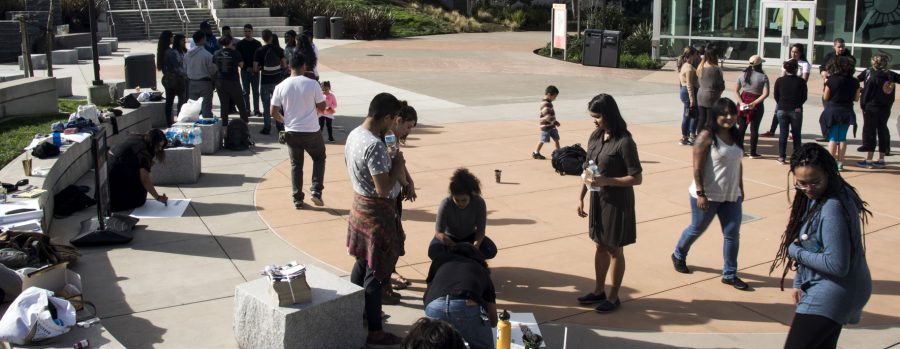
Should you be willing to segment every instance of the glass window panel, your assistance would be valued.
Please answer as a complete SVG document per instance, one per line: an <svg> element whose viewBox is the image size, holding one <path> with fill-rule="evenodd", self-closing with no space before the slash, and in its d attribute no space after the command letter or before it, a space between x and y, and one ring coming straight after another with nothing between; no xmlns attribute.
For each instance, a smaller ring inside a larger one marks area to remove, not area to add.
<svg viewBox="0 0 900 349"><path fill-rule="evenodd" d="M759 0L694 0L692 5L691 36L733 37L744 38L757 38L759 31Z"/></svg>
<svg viewBox="0 0 900 349"><path fill-rule="evenodd" d="M758 41L738 41L716 40L700 40L694 39L691 44L705 46L713 45L719 48L721 53L725 53L729 46L733 48L731 55L728 59L731 60L748 60L753 55L758 54Z"/></svg>
<svg viewBox="0 0 900 349"><path fill-rule="evenodd" d="M831 41L839 37L845 39L849 45L851 41L853 32L853 21L855 13L854 6L855 0L820 0L817 2L815 41ZM866 0L860 0L861 3ZM877 2L879 0L872 0Z"/></svg>
<svg viewBox="0 0 900 349"><path fill-rule="evenodd" d="M675 58L680 56L683 52L683 50L688 44L688 40L686 39L660 38L660 56L665 57L671 57Z"/></svg>
<svg viewBox="0 0 900 349"><path fill-rule="evenodd" d="M781 43L763 43L763 57L771 58L780 59L781 55Z"/></svg>
<svg viewBox="0 0 900 349"><path fill-rule="evenodd" d="M783 35L783 19L784 9L779 7L773 8L766 8L765 25L764 33L765 37L776 38L781 38Z"/></svg>
<svg viewBox="0 0 900 349"><path fill-rule="evenodd" d="M792 38L800 38L804 39L809 36L810 24L810 9L792 9L792 17L790 21L791 25L790 34Z"/></svg>
<svg viewBox="0 0 900 349"><path fill-rule="evenodd" d="M691 0L662 0L661 23L661 35L666 35L685 36L689 35L690 7Z"/></svg>
<svg viewBox="0 0 900 349"><path fill-rule="evenodd" d="M900 70L900 45L896 48L891 49L873 48L856 48L855 55L857 58L857 67L864 68L871 67L871 58L876 54L882 53L888 55L891 59L889 65L889 69L896 70Z"/></svg>
<svg viewBox="0 0 900 349"><path fill-rule="evenodd" d="M855 36L855 43L860 44L897 45L900 49L900 1L860 0L860 10L857 16L857 28ZM856 47L855 54L860 60L860 67L868 66L870 58L876 49L862 49ZM895 64L900 63L900 56L894 56L894 60ZM896 50L886 50L893 51L896 55Z"/></svg>

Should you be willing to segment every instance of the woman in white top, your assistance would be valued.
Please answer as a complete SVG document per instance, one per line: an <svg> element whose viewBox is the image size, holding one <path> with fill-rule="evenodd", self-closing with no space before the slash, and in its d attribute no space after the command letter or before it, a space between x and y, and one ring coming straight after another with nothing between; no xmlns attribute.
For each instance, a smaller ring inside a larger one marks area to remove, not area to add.
<svg viewBox="0 0 900 349"><path fill-rule="evenodd" d="M702 235L714 218L718 216L724 236L724 263L721 282L740 290L746 290L750 287L736 275L742 212L743 191L742 164L743 151L740 141L741 136L737 126L737 107L734 102L727 98L721 98L715 102L711 109L716 117L708 121L699 134L693 146L693 166L694 180L690 187L691 223L683 232L671 257L675 270L681 273L691 273L686 264L686 258L692 244Z"/></svg>
<svg viewBox="0 0 900 349"><path fill-rule="evenodd" d="M804 46L798 43L791 46L790 55L791 60L797 61L798 67L796 75L806 81L809 79L811 68L811 64L807 61ZM779 124L778 116L773 114L773 120L768 132L761 134L764 137L775 137L775 133ZM782 68L782 77L788 73ZM778 108L776 104L775 113L776 115L778 111ZM789 140L793 140L792 135Z"/></svg>

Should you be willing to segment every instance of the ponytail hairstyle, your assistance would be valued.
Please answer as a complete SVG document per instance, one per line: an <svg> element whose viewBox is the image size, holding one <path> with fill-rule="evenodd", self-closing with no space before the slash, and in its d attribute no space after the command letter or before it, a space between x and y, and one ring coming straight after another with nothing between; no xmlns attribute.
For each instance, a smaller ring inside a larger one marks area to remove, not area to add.
<svg viewBox="0 0 900 349"><path fill-rule="evenodd" d="M779 267L783 267L783 271L780 281L781 290L784 290L784 280L788 272L796 267L796 261L790 258L788 252L789 246L799 239L801 227L811 217L815 217L828 198L837 198L841 203L844 210L844 216L850 222L855 219L860 220L862 229L861 244L863 251L857 251L857 246L853 237L852 224L848 224L848 238L851 244L851 261L857 253L864 253L865 228L872 213L865 207L869 204L861 199L856 189L843 179L837 171L837 162L825 148L816 143L805 143L792 154L790 165L790 174L794 173L797 167L814 166L822 170L827 178L827 186L821 197L817 198L814 207L809 207L810 200L801 190L795 190L794 198L792 202L789 221L785 230L774 261L770 267L770 274Z"/></svg>
<svg viewBox="0 0 900 349"><path fill-rule="evenodd" d="M745 84L749 84L751 80L751 77L753 72L757 72L763 74L765 73L762 69L762 64L757 64L755 65L749 65L744 71L743 80Z"/></svg>
<svg viewBox="0 0 900 349"><path fill-rule="evenodd" d="M878 71L884 71L888 70L888 64L891 62L890 57L883 53L879 53L871 57L872 69Z"/></svg>
<svg viewBox="0 0 900 349"><path fill-rule="evenodd" d="M163 30L160 34L157 47L156 58L156 67L158 71L162 71L164 66L164 62L166 51L171 47L170 45L172 41L173 36L173 32L168 30Z"/></svg>

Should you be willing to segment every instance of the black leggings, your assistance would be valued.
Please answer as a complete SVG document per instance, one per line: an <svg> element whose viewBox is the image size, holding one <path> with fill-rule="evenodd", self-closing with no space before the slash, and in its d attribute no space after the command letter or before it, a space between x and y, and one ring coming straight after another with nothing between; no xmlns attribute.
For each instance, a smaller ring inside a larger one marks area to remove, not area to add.
<svg viewBox="0 0 900 349"><path fill-rule="evenodd" d="M752 111L750 119L751 119L749 125L745 119L741 117L739 119L740 131L742 135L741 144L742 146L746 144L744 141L748 127L750 130L750 155L758 155L757 150L759 135L759 129L764 112L764 108L762 104L760 104Z"/></svg>
<svg viewBox="0 0 900 349"><path fill-rule="evenodd" d="M381 315L382 309L382 290L385 283L375 278L374 271L367 266L367 260L363 258L358 258L351 272L351 282L359 286L364 288L364 315L367 322L369 332L381 331L383 327Z"/></svg>
<svg viewBox="0 0 900 349"><path fill-rule="evenodd" d="M839 336L842 329L842 325L824 316L795 313L784 347L786 349L795 349L814 348L819 349L836 348Z"/></svg>
<svg viewBox="0 0 900 349"><path fill-rule="evenodd" d="M319 118L320 132L323 132L324 126L325 128L327 124L327 128L329 139L329 140L333 140L333 133L332 124L333 120L330 118L324 116L320 116Z"/></svg>
<svg viewBox="0 0 900 349"><path fill-rule="evenodd" d="M888 153L890 146L890 132L887 125L891 112L890 108L870 108L864 110L863 115L864 121L862 131L862 145L861 150L869 152L874 152L877 144L878 153Z"/></svg>
<svg viewBox="0 0 900 349"><path fill-rule="evenodd" d="M698 132L706 127L708 122L715 122L716 117L713 112L711 108L706 107L698 106L697 117L695 128L697 134Z"/></svg>

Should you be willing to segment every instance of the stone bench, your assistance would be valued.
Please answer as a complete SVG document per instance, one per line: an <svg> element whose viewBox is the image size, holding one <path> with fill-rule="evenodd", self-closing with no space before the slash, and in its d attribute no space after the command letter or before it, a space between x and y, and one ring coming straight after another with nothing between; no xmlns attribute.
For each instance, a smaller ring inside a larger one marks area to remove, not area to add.
<svg viewBox="0 0 900 349"><path fill-rule="evenodd" d="M117 52L118 50L118 39L116 38L103 38L98 42L109 42L110 47L112 52Z"/></svg>
<svg viewBox="0 0 900 349"><path fill-rule="evenodd" d="M72 90L72 77L56 77L56 81L57 95L59 97L67 97L73 95Z"/></svg>
<svg viewBox="0 0 900 349"><path fill-rule="evenodd" d="M308 266L306 277L312 292L312 302L295 304L290 306L279 307L269 290L271 286L268 278L261 278L236 286L233 331L239 348L362 348L368 333L363 326L364 293L363 289L337 276L319 268Z"/></svg>
<svg viewBox="0 0 900 349"><path fill-rule="evenodd" d="M33 116L54 115L58 113L57 94L57 83L55 78L39 77L32 77L4 82L0 82L0 119L17 116Z"/></svg>
<svg viewBox="0 0 900 349"><path fill-rule="evenodd" d="M179 147L166 149L166 159L165 163L154 163L151 172L151 178L154 184L159 185L170 185L191 184L196 183L199 178L201 171L201 153L199 147Z"/></svg>
<svg viewBox="0 0 900 349"><path fill-rule="evenodd" d="M201 150L202 154L206 155L215 153L221 149L223 138L224 136L221 123L211 124L203 124L183 123L175 123L172 127L191 127L189 126L199 127L201 131L201 142L198 146Z"/></svg>
<svg viewBox="0 0 900 349"><path fill-rule="evenodd" d="M110 56L112 53L112 44L109 42L98 42L97 44L98 50L98 54L101 56Z"/></svg>
<svg viewBox="0 0 900 349"><path fill-rule="evenodd" d="M93 56L92 46L83 46L81 47L76 47L75 49L77 53L79 61L80 60L91 60Z"/></svg>
<svg viewBox="0 0 900 349"><path fill-rule="evenodd" d="M53 64L78 64L78 54L76 50L72 49L70 50L56 50L52 51Z"/></svg>
<svg viewBox="0 0 900 349"><path fill-rule="evenodd" d="M47 67L46 54L31 54L32 69L46 69ZM18 58L19 68L24 70L24 59L22 55L19 55Z"/></svg>

